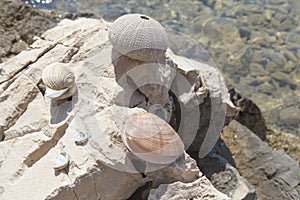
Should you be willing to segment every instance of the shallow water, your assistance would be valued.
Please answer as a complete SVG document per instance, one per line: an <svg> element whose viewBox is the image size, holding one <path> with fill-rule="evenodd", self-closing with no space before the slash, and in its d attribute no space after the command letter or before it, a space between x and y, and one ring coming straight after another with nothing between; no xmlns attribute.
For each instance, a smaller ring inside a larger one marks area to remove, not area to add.
<svg viewBox="0 0 300 200"><path fill-rule="evenodd" d="M204 0L200 1L192 0L165 0L161 1L157 0L152 1L142 0L128 1L122 0L117 2L110 0L34 0L25 1L34 7L43 8L59 11L78 12L87 12L102 16L105 20L112 21L125 13L142 13L150 16L161 22L165 27L178 31L192 38L204 47L223 74L228 83L236 88L242 95L251 99L260 107L264 115L273 128L282 130L289 133L300 134L300 28L299 24L300 12L300 0ZM199 52L188 44L181 42L182 47L192 54Z"/></svg>

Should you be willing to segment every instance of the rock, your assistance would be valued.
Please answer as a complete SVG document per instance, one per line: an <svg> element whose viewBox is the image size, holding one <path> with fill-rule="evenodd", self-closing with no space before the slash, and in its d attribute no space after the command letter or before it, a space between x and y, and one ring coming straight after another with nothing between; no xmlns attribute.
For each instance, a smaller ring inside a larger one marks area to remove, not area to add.
<svg viewBox="0 0 300 200"><path fill-rule="evenodd" d="M286 42L289 43L295 44L299 45L300 43L300 33L299 31L295 32L294 31L289 33L288 33L286 37Z"/></svg>
<svg viewBox="0 0 300 200"><path fill-rule="evenodd" d="M244 28L239 28L239 33L241 38L244 38L248 40L249 38L250 40L251 32Z"/></svg>
<svg viewBox="0 0 300 200"><path fill-rule="evenodd" d="M268 134L267 137L268 144L275 150L284 149L284 151L296 161L298 161L298 165L300 166L300 139L297 135L289 133L284 133L280 131L276 130L275 130L271 133L273 134Z"/></svg>
<svg viewBox="0 0 300 200"><path fill-rule="evenodd" d="M280 110L279 115L281 121L289 126L298 127L300 123L300 110L296 108L292 107L290 107Z"/></svg>
<svg viewBox="0 0 300 200"><path fill-rule="evenodd" d="M0 29L5 31L1 32L0 45L0 62L6 60L7 58L17 54L26 49L29 44L32 44L33 40L33 36L37 35L41 35L46 30L53 27L57 24L58 20L51 14L43 11L37 10L23 3L19 0L5 0L0 2L0 21L2 22L0 25Z"/></svg>
<svg viewBox="0 0 300 200"><path fill-rule="evenodd" d="M261 46L266 46L271 44L272 43L276 42L276 37L274 36L268 36L270 35L266 32L262 31L258 32L253 32L251 35L251 37L250 42L254 44L259 44Z"/></svg>
<svg viewBox="0 0 300 200"><path fill-rule="evenodd" d="M214 147L212 151L206 156L203 158L195 158L200 169L206 177L210 180L214 187L215 187L220 191L227 195L233 199L256 199L256 194L255 190L251 184L239 174L239 172L234 168L236 165L230 151L222 139L219 139L218 143Z"/></svg>
<svg viewBox="0 0 300 200"><path fill-rule="evenodd" d="M21 40L17 42L13 44L13 45L10 51L12 54L17 54L22 51L27 49L28 45L28 44Z"/></svg>
<svg viewBox="0 0 300 200"><path fill-rule="evenodd" d="M177 182L170 184L164 184L160 185L157 189L152 189L149 196L148 200L158 200L156 199L165 200L179 200L186 199L203 200L201 199L210 200L227 200L231 199L225 195L214 188L206 177L203 176L197 180L191 183L187 183Z"/></svg>
<svg viewBox="0 0 300 200"><path fill-rule="evenodd" d="M214 19L216 18L212 18L204 22L203 26L203 30L204 36L208 36L210 37L212 41L217 41L221 39L221 38L228 41L226 42L239 41L240 41L240 34L238 29L232 20L229 20L224 18Z"/></svg>
<svg viewBox="0 0 300 200"><path fill-rule="evenodd" d="M193 60L180 57L175 57L171 54L168 55L173 59L175 63L182 63L181 68L179 69L181 76L178 75L174 80L177 85L181 85L181 88L174 88L173 90L178 98L182 108L181 111L181 121L179 129L179 134L184 131L183 141L187 140L185 144L189 147L188 152L191 154L199 154L200 157L204 157L211 150L218 140L219 136L218 133L222 130L221 125L231 120L236 116L238 110L229 99L229 96L223 78L215 68L205 65ZM190 86L189 82L199 79L202 80L198 86ZM193 141L189 139L189 135L195 135L194 129L198 131ZM210 107L215 111L213 113L207 108ZM198 144L202 144L200 150ZM197 70L198 70L202 73L198 74ZM186 98L186 97L190 93L190 97ZM197 92L195 97L195 88ZM189 92L185 91L189 90Z"/></svg>
<svg viewBox="0 0 300 200"><path fill-rule="evenodd" d="M146 185L147 186L143 186L143 192L141 196L137 199L147 199L151 190L151 189L159 187L161 184L165 184L172 183L176 181L178 181L186 183L192 182L198 179L202 174L199 170L195 161L191 157L186 154L183 157L179 158L176 162L169 166L165 168L158 171L148 172L150 173L145 173L149 181Z"/></svg>
<svg viewBox="0 0 300 200"><path fill-rule="evenodd" d="M168 121L178 132L187 146L192 145L199 152L206 154L218 139L225 120L229 121L236 115L237 109L231 102L224 82L218 70L210 66L172 54L172 51L168 51L168 58L151 65L160 67L155 73L149 69L150 80L144 78L137 67L150 67L127 58L115 56L107 34L109 23L101 19L92 19L80 18L74 21L66 19L53 28L44 33L41 38L37 37L29 49L1 64L0 85L1 93L0 97L1 107L0 133L3 140L0 144L0 178L1 198L6 199L118 199L127 199L139 188L142 192L141 198L146 198L150 190L157 187L162 183L167 184L177 181L185 183L195 181L201 174L194 160L186 154L170 165L155 165L137 158L125 148L120 134L127 119L139 112L152 111L157 107L164 111ZM55 62L66 63L75 74L77 91L70 99L56 101L44 97L44 86L41 80L43 67ZM54 171L53 166L54 159L62 151L66 152L70 160L68 167L61 171ZM80 131L88 135L88 141L81 145L75 144L73 136ZM163 101L154 101L166 88L172 92L164 92ZM211 126L215 132L211 130L205 120L217 117ZM199 119L200 108L202 113L209 113L205 118ZM153 101L148 101L149 94L154 95ZM151 84L145 88L143 80ZM184 119L179 112L187 114ZM211 114L211 110L219 112Z"/></svg>
<svg viewBox="0 0 300 200"><path fill-rule="evenodd" d="M37 88L34 84L28 77L23 74L21 74L18 79L12 82L7 86L6 90L1 93L0 97L2 104L1 108L0 109L3 114L0 121L0 138L4 139L5 135L4 131L8 130L10 127L14 125L19 118L26 110L28 106L37 96L39 92Z"/></svg>
<svg viewBox="0 0 300 200"><path fill-rule="evenodd" d="M255 77L265 75L269 74L268 73L261 64L255 63L251 63L249 67L250 69L250 74Z"/></svg>
<svg viewBox="0 0 300 200"><path fill-rule="evenodd" d="M232 153L236 163L237 168L242 176L246 178L253 186L256 190L258 199L299 199L300 197L296 189L300 181L300 169L296 162L294 161L287 155L282 150L274 151L265 143L260 140L256 135L244 126L234 120L226 128L225 126L222 136L228 147Z"/></svg>
<svg viewBox="0 0 300 200"><path fill-rule="evenodd" d="M238 92L237 93L233 87L229 91L231 100L234 104L235 105L240 108L240 113L239 111L238 115L235 120L236 120L247 127L257 135L263 140L265 140L268 132L268 128L265 120L260 110L256 104L254 102L247 98L242 97Z"/></svg>
<svg viewBox="0 0 300 200"><path fill-rule="evenodd" d="M278 82L281 87L286 85L287 84L291 86L292 86L296 87L296 83L292 80L291 79L289 75L279 71L277 71L273 73L272 72L271 77L274 78L277 82L278 80Z"/></svg>
<svg viewBox="0 0 300 200"><path fill-rule="evenodd" d="M197 165L198 165L201 171L207 178L211 179L214 174L217 174L222 172L226 169L226 165L229 164L233 166L235 166L235 162L232 156L230 151L226 145L223 140L219 139L217 143L214 147L210 153L203 158L199 158L195 155L191 154L192 157L197 161Z"/></svg>
<svg viewBox="0 0 300 200"><path fill-rule="evenodd" d="M288 61L284 67L283 70L285 73L290 73L296 69L296 65L295 61L296 62L295 60L298 58L294 57L293 58L294 54L291 52L287 51L286 54L286 55L289 59L290 60L294 60L292 61Z"/></svg>
<svg viewBox="0 0 300 200"><path fill-rule="evenodd" d="M253 187L246 179L241 176L237 170L229 164L226 164L226 167L224 171L220 172L217 174L213 174L210 180L214 187L234 200L253 200L257 199L255 190Z"/></svg>
<svg viewBox="0 0 300 200"><path fill-rule="evenodd" d="M267 82L264 83L259 86L259 90L263 93L267 95L271 95L271 91L275 90L274 85L271 84Z"/></svg>

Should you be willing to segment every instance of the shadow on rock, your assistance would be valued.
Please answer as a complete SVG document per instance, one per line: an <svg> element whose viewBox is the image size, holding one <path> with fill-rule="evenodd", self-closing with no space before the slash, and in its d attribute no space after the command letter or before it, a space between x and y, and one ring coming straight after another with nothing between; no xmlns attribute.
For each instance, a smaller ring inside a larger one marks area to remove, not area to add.
<svg viewBox="0 0 300 200"><path fill-rule="evenodd" d="M65 120L69 112L71 112L73 109L73 105L77 103L78 99L78 93L77 91L74 95L66 99L60 100L52 100L51 103L51 107L50 111L51 115L51 124L57 124Z"/></svg>

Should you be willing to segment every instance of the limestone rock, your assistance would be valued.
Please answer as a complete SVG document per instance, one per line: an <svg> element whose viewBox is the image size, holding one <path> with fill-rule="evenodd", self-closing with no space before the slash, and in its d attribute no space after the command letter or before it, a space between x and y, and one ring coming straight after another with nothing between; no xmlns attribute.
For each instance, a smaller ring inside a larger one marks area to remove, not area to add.
<svg viewBox="0 0 300 200"><path fill-rule="evenodd" d="M237 108L230 102L225 85L219 85L222 80L217 71L211 67L198 62L190 64L191 60L184 62L184 58L170 54L167 59L153 64L158 70L156 75L152 69L148 70L154 75L152 80L157 82L160 87L141 87L137 73L130 77L128 71L142 64L138 62L131 64L127 59L119 58L120 65L115 62L111 45L108 41L108 23L102 20L80 18L74 21L66 19L53 28L43 34L42 38L36 37L34 42L29 49L1 64L0 85L1 92L0 96L1 106L0 134L2 140L0 144L0 198L7 199L113 199L127 199L139 188L147 185L142 196L146 198L150 190L157 187L162 183L167 184L177 181L185 183L195 181L201 174L194 160L186 154L170 165L166 166L161 166L148 163L136 158L127 150L122 142L120 134L127 119L136 113L150 111L157 107L166 113L168 121L181 135L187 144L192 143L195 136L200 137L205 136L198 136L205 127L199 127L199 120L195 125L193 135L185 129L179 129L185 119L178 117L179 109L186 113L192 110L190 117L200 112L198 108L209 110L202 104L207 101L209 96L222 107L222 121L235 115ZM41 81L42 69L53 62L67 63L75 75L77 91L70 99L62 100L54 100L44 97L44 87ZM69 165L66 170L56 171L52 168L56 155L65 150L70 159ZM73 137L80 130L88 135L88 141L81 145L76 144ZM153 94L153 100L162 95L161 101L147 101L149 94ZM125 82L120 81L123 73L125 73ZM180 85L181 81L185 81L185 86ZM217 131L214 137L218 137L220 132ZM172 95L167 90L174 90ZM214 85L214 79L219 82ZM201 123L206 124L201 118Z"/></svg>
<svg viewBox="0 0 300 200"><path fill-rule="evenodd" d="M215 189L211 184L207 178L204 176L193 182L189 183L176 182L171 184L164 184L160 185L157 189L152 189L148 198L148 200L154 200L158 199L163 200L180 200L184 199L205 200L229 200L230 198L224 194Z"/></svg>
<svg viewBox="0 0 300 200"><path fill-rule="evenodd" d="M256 190L258 199L299 199L299 195L296 189L300 182L300 169L296 162L291 159L283 150L273 151L267 144L263 142L252 132L244 126L233 120L228 127L225 127L222 136L235 159L236 165L241 175L247 179L253 186Z"/></svg>
<svg viewBox="0 0 300 200"><path fill-rule="evenodd" d="M172 52L168 50L167 54L177 65L177 70L179 71L173 81L171 89L176 95L181 106L181 123L178 132L183 135L184 144L189 147L189 153L197 154L201 158L208 154L217 142L224 125L227 121L231 121L237 114L239 110L238 108L234 106L230 99L225 83L219 71L214 67L186 58L177 56ZM188 138L190 137L195 137L192 139Z"/></svg>
<svg viewBox="0 0 300 200"><path fill-rule="evenodd" d="M211 182L216 189L217 189L230 197L231 199L236 200L255 200L256 198L256 194L255 190L252 185L249 184L248 181L239 174L238 170L229 164L226 164L226 167L224 171L212 175Z"/></svg>

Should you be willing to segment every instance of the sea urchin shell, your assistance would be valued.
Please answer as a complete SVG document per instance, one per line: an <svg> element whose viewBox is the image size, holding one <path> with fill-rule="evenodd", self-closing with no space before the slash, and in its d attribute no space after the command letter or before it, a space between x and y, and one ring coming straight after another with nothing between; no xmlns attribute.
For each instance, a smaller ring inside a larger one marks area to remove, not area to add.
<svg viewBox="0 0 300 200"><path fill-rule="evenodd" d="M153 61L164 57L166 51L168 47L168 40L166 32L160 23L150 17L140 14L128 14L120 17L113 22L110 27L108 32L110 40L115 50L126 56L136 60L145 61Z"/></svg>

